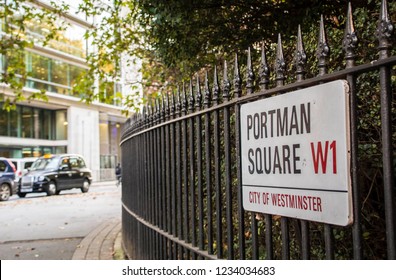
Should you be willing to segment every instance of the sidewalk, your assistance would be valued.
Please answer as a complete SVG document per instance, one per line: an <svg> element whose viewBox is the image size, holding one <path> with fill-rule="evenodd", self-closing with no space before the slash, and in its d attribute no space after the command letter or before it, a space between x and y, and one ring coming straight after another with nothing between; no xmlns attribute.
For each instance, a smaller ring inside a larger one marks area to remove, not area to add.
<svg viewBox="0 0 396 280"><path fill-rule="evenodd" d="M80 243L75 251L73 255L72 260L105 260L124 259L123 252L121 246L121 222L118 218L117 220L112 220L106 221L90 232ZM94 187L112 185L116 186L117 181L113 180L107 181L101 181L93 182L91 186Z"/></svg>
<svg viewBox="0 0 396 280"><path fill-rule="evenodd" d="M91 186L93 187L97 187L102 186L112 185L116 186L117 185L117 181L115 180L108 180L104 181L96 181L92 182Z"/></svg>
<svg viewBox="0 0 396 280"><path fill-rule="evenodd" d="M123 259L123 256L119 256L122 251L121 246L121 221L117 220L118 221L108 221L103 223L92 231L81 241L73 255L72 260L106 260Z"/></svg>

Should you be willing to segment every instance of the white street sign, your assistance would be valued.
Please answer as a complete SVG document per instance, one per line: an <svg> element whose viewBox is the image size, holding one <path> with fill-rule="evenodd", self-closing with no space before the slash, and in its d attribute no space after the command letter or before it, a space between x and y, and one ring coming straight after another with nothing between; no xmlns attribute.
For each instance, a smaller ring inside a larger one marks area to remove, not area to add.
<svg viewBox="0 0 396 280"><path fill-rule="evenodd" d="M241 133L241 158L243 197L243 205L245 210L278 215L345 226L353 222L350 175L349 104L349 88L347 82L343 80L336 81L241 105L240 121Z"/></svg>

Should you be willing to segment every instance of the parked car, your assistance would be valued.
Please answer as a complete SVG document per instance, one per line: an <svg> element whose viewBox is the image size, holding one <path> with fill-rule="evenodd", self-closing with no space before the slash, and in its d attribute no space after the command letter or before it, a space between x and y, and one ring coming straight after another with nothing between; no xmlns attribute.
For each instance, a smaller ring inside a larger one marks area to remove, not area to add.
<svg viewBox="0 0 396 280"><path fill-rule="evenodd" d="M10 160L6 159L7 158L0 157L0 201L4 201L8 200L10 196L11 196L17 192L17 185L15 182L15 171L16 171L15 167Z"/></svg>
<svg viewBox="0 0 396 280"><path fill-rule="evenodd" d="M24 158L11 158L9 159L14 165L16 169L15 180L17 183L18 184L23 175L25 175L28 171L32 165L37 159L36 157L28 157Z"/></svg>
<svg viewBox="0 0 396 280"><path fill-rule="evenodd" d="M19 188L18 195L21 197L25 197L27 193L42 192L46 192L48 196L58 194L63 190L76 188L80 188L82 192L88 192L92 179L92 172L86 165L84 158L80 155L68 154L64 154L60 155L46 155L37 159L30 168L29 172L22 177Z"/></svg>

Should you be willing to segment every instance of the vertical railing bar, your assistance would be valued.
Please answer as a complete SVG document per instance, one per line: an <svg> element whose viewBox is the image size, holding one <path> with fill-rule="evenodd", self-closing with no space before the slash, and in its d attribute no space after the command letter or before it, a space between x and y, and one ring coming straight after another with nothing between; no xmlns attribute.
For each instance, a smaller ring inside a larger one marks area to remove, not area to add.
<svg viewBox="0 0 396 280"><path fill-rule="evenodd" d="M139 167L140 168L139 173L140 184L139 185L139 198L140 196L139 203L139 214L142 216L144 212L144 187L144 172L145 166L144 149L141 149L140 152L141 163ZM144 141L145 137L144 135L141 135L140 139L141 147L144 147L145 143ZM142 116L142 121L144 120L144 116Z"/></svg>
<svg viewBox="0 0 396 280"><path fill-rule="evenodd" d="M202 165L202 161L203 157L202 152L202 120L201 116L196 116L196 120L197 124L196 128L197 132L197 170L198 178L197 180L198 196L198 248L202 251L204 248L204 199L202 179L202 171L203 173Z"/></svg>
<svg viewBox="0 0 396 280"><path fill-rule="evenodd" d="M156 147L156 153L155 151L156 159L155 158L156 166L156 187L155 185L156 193L156 224L159 228L160 226L160 218L161 212L160 201L161 203L160 190L162 185L161 178L161 134L162 128L158 128L160 129L156 129L155 139ZM156 259L161 259L161 236L159 233L156 234L157 238L156 240L157 244L157 250ZM161 117L160 104L158 98L157 101L157 124L161 124Z"/></svg>
<svg viewBox="0 0 396 280"><path fill-rule="evenodd" d="M230 126L230 107L224 107L223 111L224 131L224 158L225 170L224 175L226 199L226 213L227 235L227 257L229 260L234 259L234 255L233 224L232 215L233 211L232 198L232 184L231 163ZM230 83L228 77L228 72L227 61L224 61L223 88L223 101L228 101L230 98Z"/></svg>
<svg viewBox="0 0 396 280"><path fill-rule="evenodd" d="M154 260L159 260L160 258L160 249L161 251L160 242L160 234L158 232L154 231L155 239L155 251Z"/></svg>
<svg viewBox="0 0 396 280"><path fill-rule="evenodd" d="M262 42L261 47L261 61L259 73L259 79L260 91L264 91L268 90L269 84L270 70L267 61L264 42ZM272 215L268 214L264 214L265 228L265 233L266 255L266 259L271 260L273 259L273 248L272 225Z"/></svg>
<svg viewBox="0 0 396 280"><path fill-rule="evenodd" d="M258 230L258 223L256 217L256 213L254 212L250 212L251 224L251 229L252 235L251 233L252 243L252 259L258 260L259 256L259 251ZM247 59L247 64L246 85L246 91L248 95L253 94L254 90L254 86L255 74L254 75L252 64L250 47L248 48Z"/></svg>
<svg viewBox="0 0 396 280"><path fill-rule="evenodd" d="M143 211L143 215L144 219L148 219L149 211L149 205L147 205L148 189L149 174L146 172L148 169L148 150L149 152L148 145L148 135L146 132L143 137L144 138L143 143L144 143L143 148L144 159L143 176L143 190L142 188L143 194L143 202L144 200L143 207L144 205ZM148 114L149 114L147 105L146 104L145 127L146 129L148 126ZM146 247L144 247L144 254L146 254ZM146 238L146 235L144 235L144 238ZM144 257L147 258L147 256ZM144 232L145 234L145 229Z"/></svg>
<svg viewBox="0 0 396 280"><path fill-rule="evenodd" d="M241 149L240 144L240 105L235 103L235 139L236 143L235 146L236 150L237 164L237 187L236 185L237 191L238 219L239 223L238 232L239 254L239 259L246 259L245 226L245 218L243 206L242 191L242 185L241 162L240 153ZM234 76L234 98L240 98L242 91L241 89L242 83L239 70L238 57L235 53Z"/></svg>
<svg viewBox="0 0 396 280"><path fill-rule="evenodd" d="M221 162L220 151L220 126L219 111L216 109L213 113L213 117L214 151L214 162L215 166L214 173L215 193L216 215L216 246L217 256L220 260L223 255L222 220L222 201L221 178L221 173L220 166ZM212 100L214 105L218 105L219 88L217 72L217 68L215 65L214 72L214 77L212 95Z"/></svg>
<svg viewBox="0 0 396 280"><path fill-rule="evenodd" d="M203 251L204 243L204 211L203 200L204 198L202 182L202 122L202 117L197 114L195 124L196 122L196 142L197 164L197 183L198 217L198 248ZM196 111L201 110L201 98L202 100L200 84L199 75L197 75L197 82Z"/></svg>
<svg viewBox="0 0 396 280"><path fill-rule="evenodd" d="M148 203L152 195L152 166L151 158L152 154L151 146L152 140L152 133L146 133L146 168L147 166L146 173L146 199L145 199L147 206L147 213L146 218L150 223L152 220L152 203ZM146 228L145 232L146 244L146 250L145 254L147 259L152 259L152 242L151 238L152 238L149 228L145 227ZM148 105L147 127L151 127L151 107L152 106Z"/></svg>
<svg viewBox="0 0 396 280"><path fill-rule="evenodd" d="M273 244L272 225L272 215L268 214L266 214L264 215L265 225L265 233L266 251L266 258L267 260L271 260L274 258L273 253Z"/></svg>
<svg viewBox="0 0 396 280"><path fill-rule="evenodd" d="M149 207L150 207L147 202L148 194L148 183L150 179L147 171L149 167L148 164L148 149L148 135L146 132L144 135L144 143L143 147L144 159L144 167L143 171L144 177L143 182L143 193L144 197L143 198L144 204L143 217L148 220L149 212ZM148 116L149 112L146 111L148 111L148 107L146 105L145 126L147 129L148 125ZM145 249L144 254L146 254L146 250ZM144 257L147 258L147 256Z"/></svg>
<svg viewBox="0 0 396 280"><path fill-rule="evenodd" d="M184 225L183 233L184 233L183 237L186 242L189 242L189 235L188 237L189 229L189 217L188 213L189 209L188 205L189 201L188 194L189 189L188 170L188 153L187 146L188 136L187 119L184 119L182 122L183 137L182 138L183 164L183 205L181 205L184 215L183 225ZM183 101L182 106L182 116L186 116L188 112L187 96L186 89L183 85L182 98ZM186 251L186 257L188 260L189 256L188 251Z"/></svg>
<svg viewBox="0 0 396 280"><path fill-rule="evenodd" d="M177 149L176 130L176 122L171 125L171 165L172 173L171 171L172 176L171 181L171 207L172 215L171 213L172 221L172 233L174 236L178 236L177 230L177 226L178 222L177 207L177 185L176 181L177 171L177 165L176 153ZM174 244L174 259L180 259L181 252L182 248L178 244ZM172 118L176 118L176 107L175 100L173 97L172 109L171 107L172 113Z"/></svg>
<svg viewBox="0 0 396 280"><path fill-rule="evenodd" d="M208 250L207 248L209 254L213 254L213 238L212 205L212 194L211 185L212 183L211 166L211 116L210 111L205 114L205 159L206 177L207 199L207 234ZM205 109L209 108L211 99L208 78L206 72L205 85Z"/></svg>
<svg viewBox="0 0 396 280"><path fill-rule="evenodd" d="M153 245L152 238L152 232L150 228L146 227L146 234L147 238L146 236L147 242L146 255L148 256L147 258L148 260L152 260L152 243Z"/></svg>
<svg viewBox="0 0 396 280"><path fill-rule="evenodd" d="M148 135L144 133L143 140L143 146L142 144L143 149L142 154L143 152L143 167L142 172L143 176L143 183L142 187L143 201L142 206L143 204L142 211L142 217L144 217L144 219L147 219L148 213L147 196L147 195L148 175L146 171L148 168L148 158L147 160L148 154L147 156L148 148L147 150L148 142ZM146 123L147 121L147 116L146 118ZM143 253L145 254L145 250Z"/></svg>
<svg viewBox="0 0 396 280"><path fill-rule="evenodd" d="M196 218L195 211L196 207L195 186L196 175L195 164L195 138L194 131L195 125L194 118L190 116L189 121L189 156L190 178L190 215L186 219L188 223L188 219L192 220L191 221L191 242L194 247L196 246ZM193 89L192 80L190 80L189 113L193 113L195 109L195 101ZM186 234L188 239L188 231ZM187 202L186 207L189 206Z"/></svg>
<svg viewBox="0 0 396 280"><path fill-rule="evenodd" d="M153 156L154 152L153 151L153 142L154 144L153 135L153 131L148 132L148 168L147 172L149 177L148 183L147 202L151 201L154 196L153 190L154 186L154 181L153 183L154 178L153 173L154 170L153 165L154 165ZM155 242L152 230L148 228L149 236L149 248L148 255L150 260L155 258L154 257L154 250L153 250ZM149 214L148 221L153 224L154 218L154 203L146 203L149 204ZM149 126L153 126L153 111L151 106L149 105L150 110L149 119Z"/></svg>
<svg viewBox="0 0 396 280"><path fill-rule="evenodd" d="M147 194L148 190L147 185L148 187L148 177L147 172L145 172L144 187L144 201L145 207L144 214L143 218L148 219L148 210L149 206L147 204L147 199L148 195ZM142 225L143 234L142 235L144 241L143 244L144 244L143 249L143 258L145 259L149 259L148 251L147 246L148 248L148 236L147 232L148 228L146 226ZM147 133L145 136L145 147L144 151L145 155L145 171L147 170L148 166L147 160L148 156L148 151L147 149L148 143L147 139L148 137Z"/></svg>
<svg viewBox="0 0 396 280"><path fill-rule="evenodd" d="M165 199L166 195L165 191L166 189L166 157L166 129L163 125L160 129L161 133L161 179L160 200L161 202L160 207L161 211L160 216L160 222L161 228L166 230L166 206ZM165 120L165 100L164 96L162 100L161 121L164 122ZM162 246L165 246L164 242Z"/></svg>
<svg viewBox="0 0 396 280"><path fill-rule="evenodd" d="M166 126L166 178L166 190L165 194L166 204L166 231L170 233L171 233L171 212L170 208L171 204L171 198L170 194L171 184L171 152L170 135L171 123ZM167 105L167 117L168 119L170 114L169 109L169 96L167 96L168 100ZM171 248L171 247L169 243L168 242L169 253Z"/></svg>
<svg viewBox="0 0 396 280"><path fill-rule="evenodd" d="M301 32L301 27L302 26L298 25L298 29L297 42L295 62L296 66L296 78L297 82L303 81L305 78L305 72L306 74L305 68L307 60ZM301 254L302 259L306 260L310 259L310 245L309 247L310 240L309 223L305 220L301 220L299 221L295 220L296 227L295 231L299 230L301 238L300 242L300 246Z"/></svg>
<svg viewBox="0 0 396 280"><path fill-rule="evenodd" d="M178 234L177 234L180 239L183 235L182 224L182 167L182 163L181 159L182 147L181 143L182 135L181 124L180 122L176 122L177 147L176 152L176 167L177 165L176 172L177 204ZM176 103L176 99L174 102L177 104L176 106L176 113L177 115L181 115L181 105L180 94L180 90L179 87L176 94L177 98L177 103Z"/></svg>
<svg viewBox="0 0 396 280"><path fill-rule="evenodd" d="M394 190L395 182L393 166L392 125L392 100L391 77L391 68L387 67L380 67L380 80L381 112L382 147L383 159L383 178L385 213L386 229L387 249L388 259L392 260L396 259L396 232L395 225L396 221L395 212L395 201ZM389 18L387 6L387 1L383 0L381 3L380 19L378 25L376 35L379 41L379 60L388 58L392 46L389 38L392 38L394 28Z"/></svg>
<svg viewBox="0 0 396 280"><path fill-rule="evenodd" d="M326 34L325 30L324 25L323 15L321 15L319 33L318 45L317 54L318 60L319 76L324 76L327 72L327 58L330 52L330 49L327 43ZM332 230L330 225L324 223L324 235L325 245L326 259L334 259L334 246L333 235Z"/></svg>
<svg viewBox="0 0 396 280"><path fill-rule="evenodd" d="M139 135L136 139L135 150L136 152L137 162L135 168L137 172L137 176L136 177L137 181L137 185L131 185L135 188L133 190L135 191L137 199L135 199L136 204L133 205L136 212L140 214L140 210L141 192L140 187L141 189L141 175L140 170L142 162L143 162L141 156L141 148L140 150L136 148L138 146L142 147L141 146L141 142L140 140L141 136ZM135 252L134 256L138 258L138 246L134 246ZM139 242L139 235L135 235L137 236L136 241L137 242ZM136 233L136 228L135 231Z"/></svg>
<svg viewBox="0 0 396 280"><path fill-rule="evenodd" d="M151 210L150 208L151 214L150 221L151 223L155 223L155 174L154 167L155 163L154 156L154 149L155 145L154 130L151 130L149 134L150 140L149 139L150 156L149 158L150 162L149 166L150 166L149 172L150 180L149 192L148 201L153 201L154 203L150 203L151 205ZM151 117L151 125L154 125L154 115L153 108L152 106Z"/></svg>
<svg viewBox="0 0 396 280"><path fill-rule="evenodd" d="M281 87L284 85L285 77L286 64L284 58L283 52L282 45L281 35L279 33L278 38L276 60L275 64L276 82L276 87ZM289 225L288 218L284 217L281 217L281 224L282 246L282 259L290 259L290 246Z"/></svg>
<svg viewBox="0 0 396 280"><path fill-rule="evenodd" d="M152 158L153 162L153 197L154 199L153 204L153 224L157 226L158 226L158 179L157 175L159 158L158 157L158 133L159 129L154 129L152 135L153 133L153 144L152 142L153 150L153 154ZM153 125L154 127L157 123L157 100L154 100L154 108L153 121ZM157 236L155 233L155 237L158 237ZM158 240L155 238L155 242L156 241ZM157 246L157 242L155 243Z"/></svg>
<svg viewBox="0 0 396 280"><path fill-rule="evenodd" d="M166 241L164 236L160 235L160 249L161 247L160 254L160 260L166 260L166 253L165 255L166 249Z"/></svg>
<svg viewBox="0 0 396 280"><path fill-rule="evenodd" d="M362 259L363 252L362 251L362 237L361 218L360 187L358 183L358 168L359 170L358 161L358 133L357 129L358 123L357 114L358 106L357 102L356 77L352 74L347 75L350 92L350 116L351 138L351 154L352 184L353 199L354 219L354 223L352 231L353 241L353 251L354 259ZM358 43L358 39L355 32L353 23L351 3L349 1L348 6L346 25L343 42L343 48L345 52L346 68L353 68L355 65L355 49Z"/></svg>

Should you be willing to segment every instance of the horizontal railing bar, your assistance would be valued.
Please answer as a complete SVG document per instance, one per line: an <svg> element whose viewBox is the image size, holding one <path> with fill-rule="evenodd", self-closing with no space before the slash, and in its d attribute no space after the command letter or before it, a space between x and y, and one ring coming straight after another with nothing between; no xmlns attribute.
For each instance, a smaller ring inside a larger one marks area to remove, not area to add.
<svg viewBox="0 0 396 280"><path fill-rule="evenodd" d="M254 101L266 96L281 92L287 92L315 85L321 82L327 82L342 78L346 78L347 75L364 73L373 71L385 66L391 66L396 64L396 55L388 58L375 61L361 65L316 77L296 82L279 87L274 88L263 91L258 91L253 94L243 96L217 105L170 120L164 122L153 126L128 136L120 141L120 146L126 141L132 138L163 126L201 115L227 107L233 106L236 104L241 104Z"/></svg>
<svg viewBox="0 0 396 280"><path fill-rule="evenodd" d="M122 202L122 206L124 210L125 210L134 218L140 223L149 228L160 234L169 240L180 245L197 254L205 258L212 260L217 260L217 259L216 255L209 254L205 251L200 250L198 247L194 247L191 243L187 243L172 235L166 232L154 225L142 218L136 214L131 210L123 203Z"/></svg>

